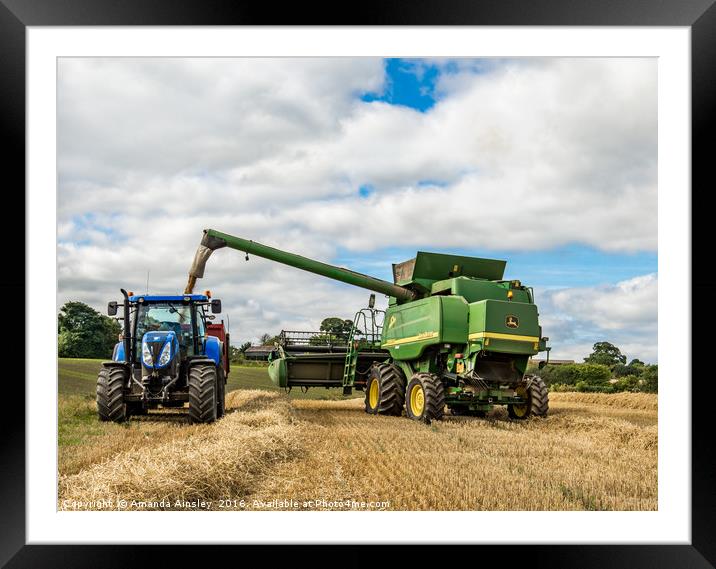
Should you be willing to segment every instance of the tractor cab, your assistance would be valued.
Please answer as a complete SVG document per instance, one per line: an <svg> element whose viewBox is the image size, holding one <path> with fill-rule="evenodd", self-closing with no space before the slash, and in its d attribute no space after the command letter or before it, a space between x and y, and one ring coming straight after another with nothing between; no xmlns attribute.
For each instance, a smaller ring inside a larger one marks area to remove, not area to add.
<svg viewBox="0 0 716 569"><path fill-rule="evenodd" d="M210 323L222 309L220 300L212 299L209 290L204 294L189 294L173 296L139 295L123 290L124 303L112 302L108 303L108 315L115 316L120 305L123 309L123 331L114 351L111 362L105 362L98 382L98 407L101 419L122 420L133 414L141 414L160 405L164 407L181 407L188 401L191 422L210 422L223 415L224 388L229 371L229 335L222 324ZM110 387L109 370L114 370L118 387L121 383L123 397L115 402ZM118 407L108 412L111 403ZM207 392L207 381L213 387ZM207 405L207 397L215 403Z"/></svg>

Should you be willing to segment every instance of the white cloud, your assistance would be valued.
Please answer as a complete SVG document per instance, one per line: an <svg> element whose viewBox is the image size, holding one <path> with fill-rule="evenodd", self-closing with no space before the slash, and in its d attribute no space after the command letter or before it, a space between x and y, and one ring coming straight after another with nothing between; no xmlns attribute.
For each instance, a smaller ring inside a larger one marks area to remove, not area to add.
<svg viewBox="0 0 716 569"><path fill-rule="evenodd" d="M60 59L58 79L58 302L76 298L100 307L123 286L141 290L151 270L150 290L169 292L180 290L203 228L212 227L330 262L339 248L366 260L381 247L540 250L578 241L608 251L656 250L656 61L643 59L604 59L450 62L436 87L442 98L427 114L384 103L359 101L357 93L380 90L385 82L383 62L377 59ZM240 255L223 251L210 261L202 287L216 289L231 315L235 342L288 326L317 325L323 315L349 316L364 303L367 293L259 260L245 263ZM357 194L360 185L371 184L377 191L366 200ZM589 307L589 298L574 299Z"/></svg>
<svg viewBox="0 0 716 569"><path fill-rule="evenodd" d="M657 318L658 310L658 278L656 274L648 274L609 285L563 289L555 291L538 291L537 302L540 308L540 316L544 334L550 337L553 348L552 357L559 359L575 359L579 362L592 351L592 344L601 341L608 341L618 346L629 359L636 358L655 363L658 358Z"/></svg>

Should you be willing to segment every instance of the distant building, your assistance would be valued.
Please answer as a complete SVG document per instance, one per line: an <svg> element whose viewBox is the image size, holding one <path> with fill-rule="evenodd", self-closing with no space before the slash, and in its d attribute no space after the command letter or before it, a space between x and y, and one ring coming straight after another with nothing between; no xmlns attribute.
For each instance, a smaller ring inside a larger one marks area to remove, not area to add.
<svg viewBox="0 0 716 569"><path fill-rule="evenodd" d="M244 353L245 358L248 360L264 361L268 360L268 356L274 348L274 346L266 345L260 346L252 346L247 349Z"/></svg>

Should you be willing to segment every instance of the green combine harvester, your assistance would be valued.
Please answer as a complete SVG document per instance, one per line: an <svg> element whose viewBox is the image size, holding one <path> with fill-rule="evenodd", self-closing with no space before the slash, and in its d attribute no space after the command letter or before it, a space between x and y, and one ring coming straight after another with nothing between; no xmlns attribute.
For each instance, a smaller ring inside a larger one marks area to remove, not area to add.
<svg viewBox="0 0 716 569"><path fill-rule="evenodd" d="M542 336L532 289L515 280L503 280L505 261L419 251L414 259L393 265L393 283L209 229L205 231L191 268L185 294L191 294L197 278L203 278L206 262L214 250L227 247L258 256L389 296L387 311L374 308L375 295L371 295L369 306L356 314L351 332L344 337L323 332L303 332L283 331L270 357L269 374L275 385L288 389L317 387L340 388L348 395L355 389L365 391L365 411L371 414L402 415L404 409L409 418L429 423L442 418L447 407L453 415L483 416L496 405L506 405L510 418L519 419L547 415L549 394L541 377L526 374L529 358L545 350L549 356L548 338Z"/></svg>

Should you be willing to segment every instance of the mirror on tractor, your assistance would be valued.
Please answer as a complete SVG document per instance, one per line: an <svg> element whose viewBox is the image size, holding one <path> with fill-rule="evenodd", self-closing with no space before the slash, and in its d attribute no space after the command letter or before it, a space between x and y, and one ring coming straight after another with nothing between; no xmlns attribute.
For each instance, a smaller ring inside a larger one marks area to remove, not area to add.
<svg viewBox="0 0 716 569"><path fill-rule="evenodd" d="M372 309L373 307L374 309L375 301L375 294L371 294L369 298L369 300L368 307Z"/></svg>
<svg viewBox="0 0 716 569"><path fill-rule="evenodd" d="M211 312L214 314L220 313L222 309L221 300L217 299L212 299L211 302Z"/></svg>
<svg viewBox="0 0 716 569"><path fill-rule="evenodd" d="M107 312L109 316L114 316L117 314L117 310L118 304L116 301L113 301L108 303L108 305Z"/></svg>
<svg viewBox="0 0 716 569"><path fill-rule="evenodd" d="M543 360L538 363L538 369L543 369L547 364L547 362Z"/></svg>

